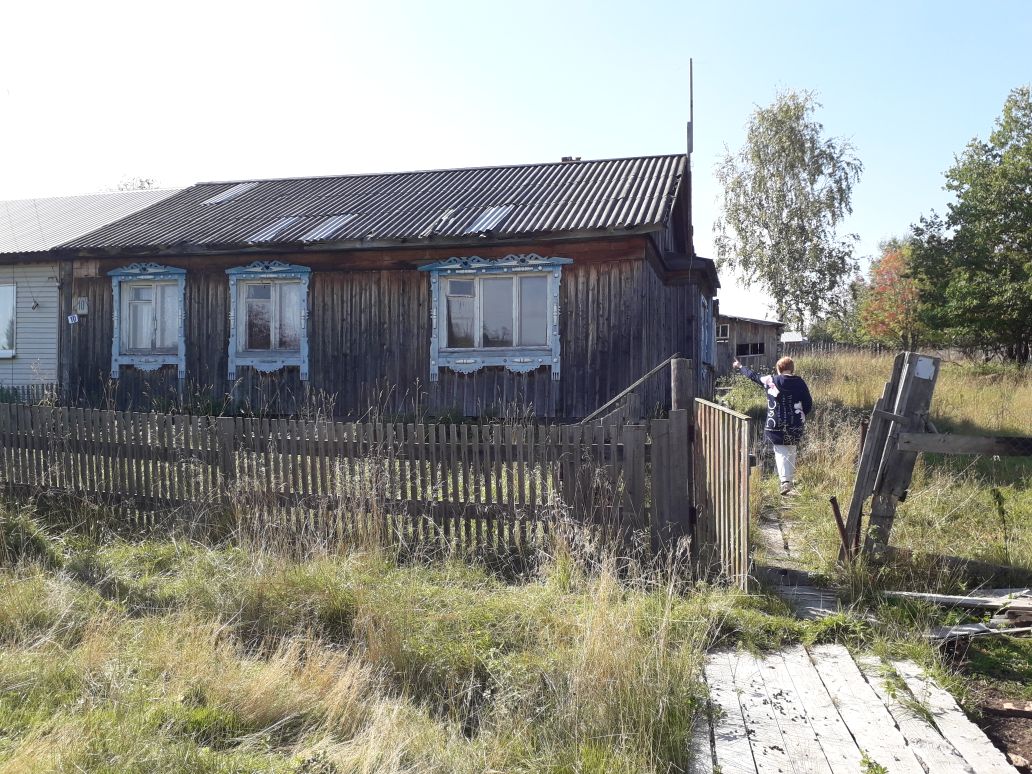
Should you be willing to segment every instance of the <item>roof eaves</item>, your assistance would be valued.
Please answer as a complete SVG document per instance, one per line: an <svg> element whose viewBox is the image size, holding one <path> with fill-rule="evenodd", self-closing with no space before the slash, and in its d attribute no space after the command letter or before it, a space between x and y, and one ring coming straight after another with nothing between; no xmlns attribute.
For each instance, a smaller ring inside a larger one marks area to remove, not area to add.
<svg viewBox="0 0 1032 774"><path fill-rule="evenodd" d="M603 230L573 230L562 232L533 232L507 233L502 237L483 234L436 236L422 238L368 239L310 242L298 241L255 244L243 242L197 244L186 242L172 244L113 247L70 248L56 248L49 253L62 258L152 255L187 256L194 255L377 250L414 247L457 248L495 244L518 244L532 241L553 242L583 241L616 237L644 236L663 228L657 224L627 228L614 228Z"/></svg>

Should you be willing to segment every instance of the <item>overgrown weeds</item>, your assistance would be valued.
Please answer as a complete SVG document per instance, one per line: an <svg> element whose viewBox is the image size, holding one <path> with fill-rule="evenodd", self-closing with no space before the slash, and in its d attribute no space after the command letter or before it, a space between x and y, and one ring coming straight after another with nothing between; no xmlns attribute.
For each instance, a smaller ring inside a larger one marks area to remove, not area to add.
<svg viewBox="0 0 1032 774"><path fill-rule="evenodd" d="M527 771L674 771L687 769L692 726L702 716L702 656L724 621L751 605L743 596L690 585L674 574L595 555L590 562L555 543L530 573L513 582L466 557L406 563L395 553L362 546L337 551L313 545L306 555L253 541L209 543L165 537L140 540L49 532L34 521L32 550L9 554L0 575L0 638L6 647L0 670L0 768L13 771ZM737 641L726 626L721 641Z"/></svg>

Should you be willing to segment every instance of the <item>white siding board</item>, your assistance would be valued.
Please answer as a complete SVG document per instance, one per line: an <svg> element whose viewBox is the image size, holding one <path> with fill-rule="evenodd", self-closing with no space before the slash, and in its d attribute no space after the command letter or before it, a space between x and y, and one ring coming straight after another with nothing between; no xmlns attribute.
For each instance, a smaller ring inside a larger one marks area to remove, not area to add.
<svg viewBox="0 0 1032 774"><path fill-rule="evenodd" d="M0 284L16 284L16 355L12 358L0 358L0 386L21 386L37 384L52 384L57 381L59 301L57 263L49 262L0 266Z"/></svg>

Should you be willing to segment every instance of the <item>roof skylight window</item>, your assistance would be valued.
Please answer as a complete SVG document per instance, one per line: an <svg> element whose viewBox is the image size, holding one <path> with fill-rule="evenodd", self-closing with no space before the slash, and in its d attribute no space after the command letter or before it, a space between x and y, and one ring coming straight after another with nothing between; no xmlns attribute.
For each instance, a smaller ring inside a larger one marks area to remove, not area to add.
<svg viewBox="0 0 1032 774"><path fill-rule="evenodd" d="M231 200L256 187L259 182L247 182L237 184L203 201L202 204L206 205L211 204L223 203Z"/></svg>

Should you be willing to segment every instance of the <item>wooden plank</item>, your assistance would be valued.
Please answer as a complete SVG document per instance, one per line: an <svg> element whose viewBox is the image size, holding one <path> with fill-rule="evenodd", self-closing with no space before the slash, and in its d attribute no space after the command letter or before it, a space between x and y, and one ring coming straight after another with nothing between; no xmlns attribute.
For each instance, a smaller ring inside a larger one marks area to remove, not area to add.
<svg viewBox="0 0 1032 774"><path fill-rule="evenodd" d="M11 471L12 465L10 457L10 452L12 448L9 421L10 404L0 403L0 467L0 479L5 484L11 483Z"/></svg>
<svg viewBox="0 0 1032 774"><path fill-rule="evenodd" d="M447 426L442 422L432 426L434 430L434 444L437 462L438 488L440 495L441 503L452 503L450 488L450 469L447 436ZM448 510L442 508L441 515L444 540L450 547L453 543L454 538L453 531L453 519Z"/></svg>
<svg viewBox="0 0 1032 774"><path fill-rule="evenodd" d="M739 438L739 445L738 474L740 485L739 496L740 500L739 507L737 572L739 589L747 590L751 575L749 534L751 517L750 476L750 456L749 452L750 436L750 419L738 420Z"/></svg>
<svg viewBox="0 0 1032 774"><path fill-rule="evenodd" d="M528 508L527 503L528 493L527 470L527 436L529 429L528 425L524 424L512 427L514 446L514 509L515 523L518 533L518 538L521 549L526 550L528 537L527 527L528 521Z"/></svg>
<svg viewBox="0 0 1032 774"><path fill-rule="evenodd" d="M796 691L787 667L780 653L773 653L761 659L745 652L740 663L746 662L755 670L762 684L765 700L777 724L784 743L784 751L792 762L792 770L800 774L834 774L834 770L820 743L815 730L811 725L805 707L812 697L801 695Z"/></svg>
<svg viewBox="0 0 1032 774"><path fill-rule="evenodd" d="M505 496L504 479L505 463L502 449L504 426L500 424L491 424L490 428L491 432L491 466L492 490L491 504L501 507L505 504ZM495 540L499 548L505 548L506 525L504 520L492 520L489 529L493 531L491 546L495 546Z"/></svg>
<svg viewBox="0 0 1032 774"><path fill-rule="evenodd" d="M99 435L99 441L109 448L114 438L114 421L112 412L98 411ZM101 463L105 492L112 492L118 491L116 477L115 458L110 455L105 455Z"/></svg>
<svg viewBox="0 0 1032 774"><path fill-rule="evenodd" d="M626 506L624 516L633 530L640 532L648 528L645 509L645 466L644 462L646 431L644 425L628 425L623 428L624 469L625 481Z"/></svg>
<svg viewBox="0 0 1032 774"><path fill-rule="evenodd" d="M979 728L967 718L950 694L926 677L912 661L893 661L892 665L910 690L914 697L931 715L938 729L962 757L976 774L985 774L1017 771L1007 760L1004 754L993 745Z"/></svg>
<svg viewBox="0 0 1032 774"><path fill-rule="evenodd" d="M787 750L787 742L782 732L778 718L766 692L758 660L750 654L742 652L725 653L737 689L741 710L748 732L757 774L793 771L793 761Z"/></svg>
<svg viewBox="0 0 1032 774"><path fill-rule="evenodd" d="M985 610L998 610L1013 602L1028 590L1020 590L1015 596L1007 595L950 595L903 591L883 591L883 595L891 598L914 599L946 607L957 607L966 609Z"/></svg>
<svg viewBox="0 0 1032 774"><path fill-rule="evenodd" d="M886 768L894 774L924 774L924 770L883 704L861 673L846 649L839 645L819 645L810 650L812 661L831 698L862 752L867 754L870 760Z"/></svg>
<svg viewBox="0 0 1032 774"><path fill-rule="evenodd" d="M485 510L494 500L493 496L494 481L493 452L494 447L492 433L493 427L489 425L481 425L481 436L484 450L483 471L484 481L483 485ZM485 544L488 550L495 550L497 534L494 519L487 519L485 523Z"/></svg>
<svg viewBox="0 0 1032 774"><path fill-rule="evenodd" d="M856 535L861 525L862 509L867 498L871 495L889 433L889 422L874 412L894 406L894 399L905 359L905 353L899 353L895 358L889 381L885 385L882 395L873 408L865 444L862 450L849 508L847 512L846 529L847 535ZM844 562L847 558L844 546L840 551L839 559Z"/></svg>
<svg viewBox="0 0 1032 774"><path fill-rule="evenodd" d="M459 444L460 451L459 459L461 474L461 484L460 491L462 503L471 503L471 494L470 455L471 449L470 430L469 425L464 423L459 428L459 434L457 440L453 435L453 440ZM466 546L471 547L475 545L473 533L473 525L468 515L464 518L463 531L463 541Z"/></svg>
<svg viewBox="0 0 1032 774"><path fill-rule="evenodd" d="M901 433L897 440L897 448L902 451L950 454L1006 456L1032 456L1032 437L985 437L961 435L924 433Z"/></svg>
<svg viewBox="0 0 1032 774"><path fill-rule="evenodd" d="M982 709L986 712L999 716L1027 718L1032 719L1032 701L1005 701L996 700L982 703Z"/></svg>
<svg viewBox="0 0 1032 774"><path fill-rule="evenodd" d="M709 654L706 660L704 672L710 696L710 701L719 711L713 713L714 772L718 770L724 774L739 772L743 774L756 774L757 770L745 718L742 710L728 654L724 651Z"/></svg>
<svg viewBox="0 0 1032 774"><path fill-rule="evenodd" d="M346 443L347 425L343 423L332 423L331 428L333 456L332 477L333 485L332 500L333 521L335 536L338 541L343 541L345 537L345 515L344 500L347 486L345 451Z"/></svg>
<svg viewBox="0 0 1032 774"><path fill-rule="evenodd" d="M862 755L804 647L797 645L785 649L780 655L784 670L782 679L782 691L792 691L799 698L808 723L814 734L828 764L834 774L853 774L862 770Z"/></svg>
<svg viewBox="0 0 1032 774"><path fill-rule="evenodd" d="M171 500L183 500L180 490L180 467L177 462L179 447L178 435L175 431L174 416L166 414L162 416L164 431L165 449L170 452L170 459L163 465L166 477L166 496Z"/></svg>
<svg viewBox="0 0 1032 774"><path fill-rule="evenodd" d="M857 657L856 662L869 683L890 713L918 759L928 772L956 772L960 774L976 774L955 748L928 721L903 704L894 688L890 688L886 680L885 667L881 660L872 655Z"/></svg>
<svg viewBox="0 0 1032 774"><path fill-rule="evenodd" d="M690 485L689 474L689 456L691 452L689 441L690 409L680 409L669 413L669 435L666 449L669 473L666 479L668 515L672 520L670 537L676 541L690 536L689 510L691 503L688 489Z"/></svg>
<svg viewBox="0 0 1032 774"><path fill-rule="evenodd" d="M131 496L139 495L146 496L142 484L142 445L134 415L130 412L117 412L114 426L115 442L123 448L116 462L118 473L116 477L116 491L125 493ZM141 453L132 457L127 453L127 448L130 444L135 448L139 448Z"/></svg>
<svg viewBox="0 0 1032 774"><path fill-rule="evenodd" d="M923 430L939 370L940 359L907 352L907 362L902 378L894 412L909 417L907 422L892 422L878 474L875 479L874 493L865 548L870 551L889 542L894 521L896 505L909 489L917 456L917 452L901 451L895 445L901 432L919 432Z"/></svg>

